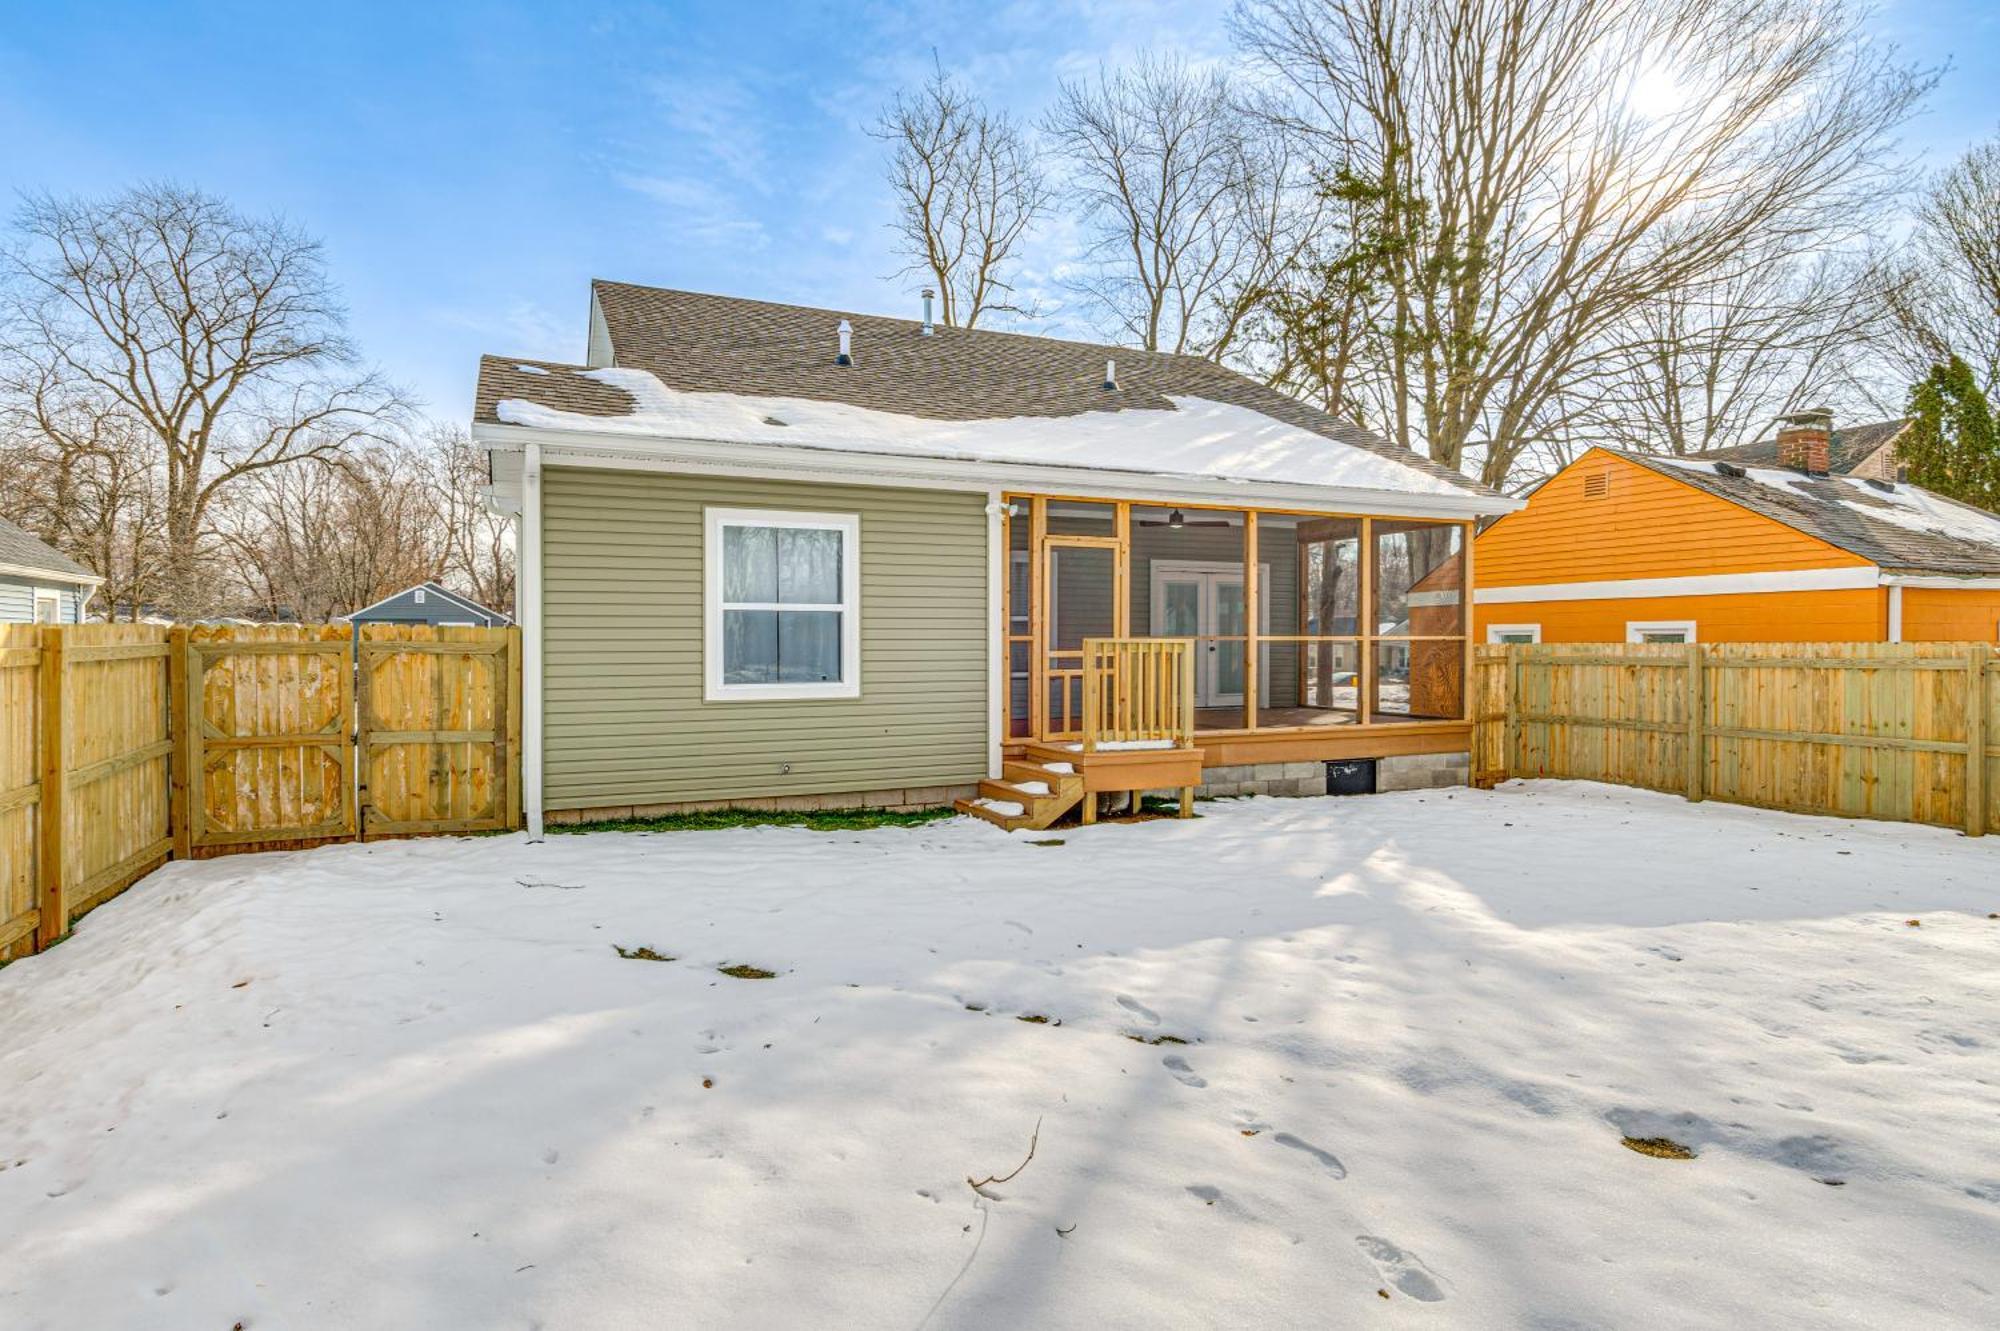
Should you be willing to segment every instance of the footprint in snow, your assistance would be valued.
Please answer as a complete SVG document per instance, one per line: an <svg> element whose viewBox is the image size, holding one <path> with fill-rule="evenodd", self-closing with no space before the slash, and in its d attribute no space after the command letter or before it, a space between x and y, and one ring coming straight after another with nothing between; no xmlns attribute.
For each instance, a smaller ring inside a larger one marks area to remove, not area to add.
<svg viewBox="0 0 2000 1331"><path fill-rule="evenodd" d="M558 1150L551 1148L544 1151L541 1156L542 1162L546 1165L553 1165L557 1163L561 1155Z"/></svg>
<svg viewBox="0 0 2000 1331"><path fill-rule="evenodd" d="M1410 1298L1425 1302L1440 1302L1446 1298L1444 1282L1417 1257L1385 1239L1363 1234L1355 1239L1357 1245L1376 1267L1383 1279Z"/></svg>
<svg viewBox="0 0 2000 1331"><path fill-rule="evenodd" d="M1162 1063L1178 1081L1193 1088L1205 1088L1208 1084L1203 1078L1196 1074L1184 1058L1177 1054L1164 1057Z"/></svg>
<svg viewBox="0 0 2000 1331"><path fill-rule="evenodd" d="M1281 1132L1274 1135L1272 1140L1279 1144L1302 1152L1317 1160L1335 1179L1344 1179L1348 1173L1341 1161L1333 1154L1288 1132Z"/></svg>
<svg viewBox="0 0 2000 1331"><path fill-rule="evenodd" d="M1156 1012L1131 997L1122 994L1115 997L1119 1005L1139 1018L1149 1025L1159 1025L1160 1018Z"/></svg>

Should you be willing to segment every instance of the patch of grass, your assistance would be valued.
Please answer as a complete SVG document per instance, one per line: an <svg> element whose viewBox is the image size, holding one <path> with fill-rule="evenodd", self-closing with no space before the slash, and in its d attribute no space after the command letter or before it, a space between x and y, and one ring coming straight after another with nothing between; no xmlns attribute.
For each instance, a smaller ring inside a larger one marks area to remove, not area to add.
<svg viewBox="0 0 2000 1331"><path fill-rule="evenodd" d="M631 949L614 944L615 951L621 958L660 962L670 962L676 960L674 956L662 954L646 945Z"/></svg>
<svg viewBox="0 0 2000 1331"><path fill-rule="evenodd" d="M776 972L745 964L733 964L717 968L719 973L735 978L747 980L761 980L775 978Z"/></svg>
<svg viewBox="0 0 2000 1331"><path fill-rule="evenodd" d="M773 826L795 826L825 832L868 830L883 827L917 827L955 816L951 808L917 810L859 809L785 812L728 809L631 819L618 819L571 824L550 824L546 830L551 834L570 834L612 831L669 832L717 830Z"/></svg>
<svg viewBox="0 0 2000 1331"><path fill-rule="evenodd" d="M1031 1024L1039 1024L1059 1026L1063 1023L1058 1019L1053 1019L1043 1013L1017 1014L1017 1020Z"/></svg>
<svg viewBox="0 0 2000 1331"><path fill-rule="evenodd" d="M1155 1046L1164 1045L1185 1045L1189 1043L1186 1039L1170 1034L1160 1034L1149 1036L1130 1032L1124 1033L1127 1039L1143 1044Z"/></svg>
<svg viewBox="0 0 2000 1331"><path fill-rule="evenodd" d="M1047 847L1060 846L1066 844L1064 838L1043 838L1030 840L1026 844L1039 847Z"/></svg>
<svg viewBox="0 0 2000 1331"><path fill-rule="evenodd" d="M1640 1138L1626 1136L1621 1139L1622 1145L1634 1152L1654 1158L1676 1160L1687 1160L1696 1158L1696 1153L1687 1146L1664 1137Z"/></svg>

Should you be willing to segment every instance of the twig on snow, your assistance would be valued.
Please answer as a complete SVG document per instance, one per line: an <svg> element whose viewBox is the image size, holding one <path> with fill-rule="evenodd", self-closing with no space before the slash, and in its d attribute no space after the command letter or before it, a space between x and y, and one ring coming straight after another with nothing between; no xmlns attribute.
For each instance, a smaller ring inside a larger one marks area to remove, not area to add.
<svg viewBox="0 0 2000 1331"><path fill-rule="evenodd" d="M1034 1157L1038 1143L1039 1131L1042 1119L1038 1117L1026 1157L1015 1170L1004 1176L992 1176L982 1181L975 1181L968 1175L966 1181L975 1191L989 1185L1008 1182L1020 1174Z"/></svg>

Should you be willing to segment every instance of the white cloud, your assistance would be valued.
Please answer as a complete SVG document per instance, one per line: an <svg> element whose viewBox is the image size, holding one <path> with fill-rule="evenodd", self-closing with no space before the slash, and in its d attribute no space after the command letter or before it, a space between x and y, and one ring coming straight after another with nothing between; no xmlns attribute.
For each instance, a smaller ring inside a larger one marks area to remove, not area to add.
<svg viewBox="0 0 2000 1331"><path fill-rule="evenodd" d="M742 249L760 249L768 245L768 235L762 222L744 213L730 196L707 181L685 176L669 177L620 173L615 178L617 184L660 205L666 214L670 235L681 240L709 246L724 245Z"/></svg>

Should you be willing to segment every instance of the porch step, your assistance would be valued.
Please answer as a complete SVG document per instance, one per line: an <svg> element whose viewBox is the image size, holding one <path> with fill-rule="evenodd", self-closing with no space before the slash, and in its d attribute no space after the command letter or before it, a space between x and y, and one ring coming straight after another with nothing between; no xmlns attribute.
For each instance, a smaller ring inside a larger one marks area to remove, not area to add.
<svg viewBox="0 0 2000 1331"><path fill-rule="evenodd" d="M1192 789L1200 784L1204 751L1194 746L1139 744L1100 748L1086 755L1079 745L1032 740L1024 745L1020 766L1050 770L1070 769L1083 786L1083 822L1093 822L1098 794L1164 789L1181 791L1183 816L1191 815Z"/></svg>
<svg viewBox="0 0 2000 1331"><path fill-rule="evenodd" d="M957 801L955 807L960 811L1009 829L1043 830L1084 798L1084 783L1078 775L1049 769L1044 764L1014 761L1003 766L1004 780L985 779L980 782L978 799Z"/></svg>

